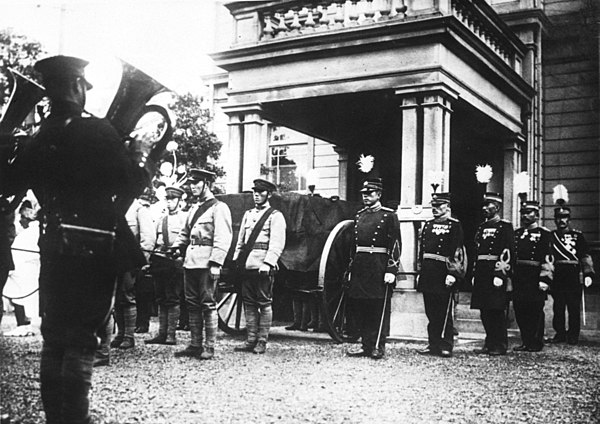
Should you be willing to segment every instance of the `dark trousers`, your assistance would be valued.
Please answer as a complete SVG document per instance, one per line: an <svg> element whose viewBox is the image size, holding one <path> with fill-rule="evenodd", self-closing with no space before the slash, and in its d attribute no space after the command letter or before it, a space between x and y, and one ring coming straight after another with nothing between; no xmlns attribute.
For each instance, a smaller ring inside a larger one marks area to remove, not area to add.
<svg viewBox="0 0 600 424"><path fill-rule="evenodd" d="M506 319L506 310L502 309L481 309L480 312L481 320L486 333L485 346L491 351L506 353L508 346L507 328Z"/></svg>
<svg viewBox="0 0 600 424"><path fill-rule="evenodd" d="M257 272L248 272L242 276L242 297L244 304L255 305L259 307L264 307L272 304L273 279L271 275L264 275Z"/></svg>
<svg viewBox="0 0 600 424"><path fill-rule="evenodd" d="M94 355L94 349L75 347L70 347L55 345L44 342L42 350L40 376L42 401L46 415L46 423L51 424L65 424L90 423L88 394L91 387Z"/></svg>
<svg viewBox="0 0 600 424"><path fill-rule="evenodd" d="M520 330L522 343L529 348L538 349L543 347L543 340L545 315L543 310L544 306L544 301L513 301L513 305L515 313L515 317Z"/></svg>
<svg viewBox="0 0 600 424"><path fill-rule="evenodd" d="M161 306L170 307L174 307L179 305L180 297L183 290L183 274L174 272L169 273L159 273L154 276L154 290L156 303Z"/></svg>
<svg viewBox="0 0 600 424"><path fill-rule="evenodd" d="M453 335L454 331L452 312L452 307L450 306L450 299L453 294L449 291L444 292L424 292L423 296L426 315L428 319L428 324L427 328L428 334L428 344L431 349L437 351L445 350L452 351L453 347Z"/></svg>
<svg viewBox="0 0 600 424"><path fill-rule="evenodd" d="M384 302L384 299L362 299L350 298L351 312L356 318L356 322L359 329L362 344L365 351L370 352L376 347L383 350L385 347L386 339L389 334L390 325L391 303L391 297ZM379 344L380 345L376 346L380 325L382 329ZM381 323L383 313L383 325ZM385 311L383 310L385 302Z"/></svg>
<svg viewBox="0 0 600 424"><path fill-rule="evenodd" d="M580 331L580 323L581 301L582 291L581 290L558 292L552 292L553 302L553 327L556 332L556 336L562 338L566 337L569 342L578 342ZM568 330L566 329L565 308L568 312Z"/></svg>
<svg viewBox="0 0 600 424"><path fill-rule="evenodd" d="M135 289L136 305L137 310L136 327L148 327L150 322L150 318L154 311L154 284L151 276L146 275L140 272L136 277Z"/></svg>
<svg viewBox="0 0 600 424"><path fill-rule="evenodd" d="M184 278L184 287L186 300L190 314L196 312L208 310L216 310L216 302L215 297L217 284L210 274L209 269L185 269Z"/></svg>

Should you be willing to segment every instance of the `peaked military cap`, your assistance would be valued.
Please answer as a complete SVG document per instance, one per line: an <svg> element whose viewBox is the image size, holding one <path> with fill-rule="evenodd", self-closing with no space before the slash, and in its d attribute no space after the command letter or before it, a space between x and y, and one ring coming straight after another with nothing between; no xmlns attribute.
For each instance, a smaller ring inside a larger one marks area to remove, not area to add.
<svg viewBox="0 0 600 424"><path fill-rule="evenodd" d="M143 192L139 197L139 199L148 201L152 203L156 202L158 200L153 189L149 187L146 187Z"/></svg>
<svg viewBox="0 0 600 424"><path fill-rule="evenodd" d="M360 191L362 193L366 192L379 191L383 190L383 183L381 178L369 178L364 181L362 187Z"/></svg>
<svg viewBox="0 0 600 424"><path fill-rule="evenodd" d="M165 190L166 194L166 198L180 198L184 195L184 190L178 187L170 186L172 187L166 187Z"/></svg>
<svg viewBox="0 0 600 424"><path fill-rule="evenodd" d="M484 195L483 200L484 202L488 202L503 203L503 199L501 194L493 192L486 192Z"/></svg>
<svg viewBox="0 0 600 424"><path fill-rule="evenodd" d="M438 193L432 193L431 205L432 204L449 204L451 201L451 194L448 192L442 192Z"/></svg>
<svg viewBox="0 0 600 424"><path fill-rule="evenodd" d="M189 169L187 180L193 182L205 181L214 182L216 177L216 174L210 171L205 170L201 169Z"/></svg>
<svg viewBox="0 0 600 424"><path fill-rule="evenodd" d="M256 179L252 182L254 183L252 190L257 191L268 191L273 192L277 190L277 189L276 185L269 181L262 179Z"/></svg>
<svg viewBox="0 0 600 424"><path fill-rule="evenodd" d="M76 57L59 55L43 59L35 63L34 69L40 73L45 85L49 81L53 79L68 76L83 78L86 83L87 90L94 88L85 77L85 67L90 63L87 61Z"/></svg>
<svg viewBox="0 0 600 424"><path fill-rule="evenodd" d="M540 205L538 201L525 201L521 203L521 208L520 210L521 212L533 210L538 211L540 210Z"/></svg>
<svg viewBox="0 0 600 424"><path fill-rule="evenodd" d="M554 209L554 213L555 217L568 217L572 214L571 213L570 207L563 205L559 206L561 207L557 207Z"/></svg>

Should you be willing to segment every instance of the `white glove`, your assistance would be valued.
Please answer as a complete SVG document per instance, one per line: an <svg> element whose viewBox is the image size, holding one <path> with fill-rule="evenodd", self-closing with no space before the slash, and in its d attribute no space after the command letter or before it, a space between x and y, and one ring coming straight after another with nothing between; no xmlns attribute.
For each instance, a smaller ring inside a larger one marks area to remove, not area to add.
<svg viewBox="0 0 600 424"><path fill-rule="evenodd" d="M456 278L455 277L451 275L447 275L445 279L445 283L446 287L450 287L456 282Z"/></svg>
<svg viewBox="0 0 600 424"><path fill-rule="evenodd" d="M389 284L395 284L396 282L396 278L395 274L391 273L385 273L384 278L384 283Z"/></svg>
<svg viewBox="0 0 600 424"><path fill-rule="evenodd" d="M214 279L218 279L220 276L221 271L221 267L219 266L210 266L210 273L212 278Z"/></svg>
<svg viewBox="0 0 600 424"><path fill-rule="evenodd" d="M502 279L498 277L494 277L493 281L493 285L496 287L501 287L503 285L503 281Z"/></svg>
<svg viewBox="0 0 600 424"><path fill-rule="evenodd" d="M260 266L259 270L259 274L267 275L269 274L271 270L271 266L267 264L264 264Z"/></svg>
<svg viewBox="0 0 600 424"><path fill-rule="evenodd" d="M584 279L584 284L586 288L591 286L592 284L592 277L590 276L586 276Z"/></svg>
<svg viewBox="0 0 600 424"><path fill-rule="evenodd" d="M541 282L537 283L539 284L539 289L542 291L547 291L549 287L549 285L547 283L539 281Z"/></svg>

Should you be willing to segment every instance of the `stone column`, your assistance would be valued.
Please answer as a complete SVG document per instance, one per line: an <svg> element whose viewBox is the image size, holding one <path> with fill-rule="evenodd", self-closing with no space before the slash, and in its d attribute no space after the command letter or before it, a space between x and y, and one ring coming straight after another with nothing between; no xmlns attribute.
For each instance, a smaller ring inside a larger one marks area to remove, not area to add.
<svg viewBox="0 0 600 424"><path fill-rule="evenodd" d="M224 150L227 156L224 159L224 169L226 173L226 192L229 194L238 193L242 191L241 181L242 155L243 125L241 123L239 114L229 114L229 138L226 147Z"/></svg>
<svg viewBox="0 0 600 424"><path fill-rule="evenodd" d="M503 196L504 200L503 205L503 218L513 223L517 226L518 222L519 201L517 193L514 193L514 183L515 175L521 171L522 146L524 145L525 139L523 135L519 133L504 141L504 171Z"/></svg>
<svg viewBox="0 0 600 424"><path fill-rule="evenodd" d="M268 155L266 135L263 132L264 125L258 110L253 110L245 113L243 124L243 154L241 172L241 184L242 190L246 190L252 187L253 180L260 176L261 163L266 165Z"/></svg>
<svg viewBox="0 0 600 424"><path fill-rule="evenodd" d="M422 104L423 110L423 169L422 192L423 197L422 201L424 205L430 201L433 190L431 185L433 173L439 174L442 178L441 186L438 188L438 192L444 192L449 190L450 164L450 122L451 112L450 101L447 94L443 93L433 93L425 96Z"/></svg>
<svg viewBox="0 0 600 424"><path fill-rule="evenodd" d="M338 194L341 200L347 200L348 180L347 182L348 168L348 153L346 149L335 145L334 150L338 155Z"/></svg>

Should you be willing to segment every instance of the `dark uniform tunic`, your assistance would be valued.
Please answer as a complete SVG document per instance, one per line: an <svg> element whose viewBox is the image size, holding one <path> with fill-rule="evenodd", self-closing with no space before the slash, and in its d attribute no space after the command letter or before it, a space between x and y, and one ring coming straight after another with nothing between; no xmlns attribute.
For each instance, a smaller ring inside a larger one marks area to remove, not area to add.
<svg viewBox="0 0 600 424"><path fill-rule="evenodd" d="M355 218L355 245L353 249L353 261L351 267L351 276L348 294L353 301L353 312L357 317L357 323L360 329L363 346L367 351L371 351L375 346L386 290L384 280L385 273L397 274L400 257L400 243L399 222L394 210L377 205L369 208L364 208L358 212ZM389 333L390 299L393 291L389 288L381 340L381 348L385 343L385 338Z"/></svg>
<svg viewBox="0 0 600 424"><path fill-rule="evenodd" d="M435 219L426 222L421 232L419 255L420 272L417 290L423 293L426 314L429 322L427 327L429 347L435 351L452 350L453 344L453 326L452 313L448 309L449 299L452 293L445 283L447 275L452 275L457 279L462 276L448 269L447 260L454 257L459 249L463 248L463 231L460 222L453 218L449 217L444 219ZM444 332L444 322L446 326Z"/></svg>
<svg viewBox="0 0 600 424"><path fill-rule="evenodd" d="M21 189L32 188L41 205L43 218L40 242L41 265L40 290L45 314L42 323L42 333L46 342L67 346L79 346L94 349L97 344L96 331L105 319L110 307L117 272L113 258L104 255L84 257L61 254L61 235L58 224L63 223L110 231L114 231L119 216L113 200L114 196L127 197L135 192L133 174L134 170L119 136L108 121L95 118L80 118L81 108L72 102L56 103L52 107L52 114L43 124L33 143L22 153L15 170L15 187Z"/></svg>
<svg viewBox="0 0 600 424"><path fill-rule="evenodd" d="M539 288L539 281L550 285L552 278L552 261L550 249L550 239L551 235L549 230L539 226L532 229L520 228L515 231L516 264L513 275L513 302L517 323L520 329L523 346L534 349L540 349L543 345L544 323L544 314L543 309L547 294Z"/></svg>
<svg viewBox="0 0 600 424"><path fill-rule="evenodd" d="M551 287L551 292L553 299L553 324L557 338L566 338L573 343L578 342L580 329L580 308L582 292L582 287L580 279L580 272L586 277L595 274L587 243L582 232L570 228L563 232L556 230L551 233L552 252L555 262L554 278ZM568 311L569 319L569 327L567 332L565 324L565 307Z"/></svg>
<svg viewBox="0 0 600 424"><path fill-rule="evenodd" d="M514 258L514 231L511 223L498 218L485 221L479 226L475 237L476 249L471 305L471 309L480 309L482 322L486 332L485 348L496 353L505 353L508 345L505 310L507 306L506 284L512 273ZM494 276L503 279L503 284L499 287L493 286Z"/></svg>

